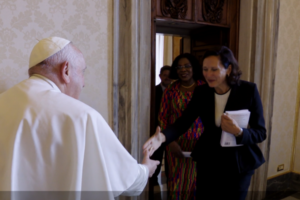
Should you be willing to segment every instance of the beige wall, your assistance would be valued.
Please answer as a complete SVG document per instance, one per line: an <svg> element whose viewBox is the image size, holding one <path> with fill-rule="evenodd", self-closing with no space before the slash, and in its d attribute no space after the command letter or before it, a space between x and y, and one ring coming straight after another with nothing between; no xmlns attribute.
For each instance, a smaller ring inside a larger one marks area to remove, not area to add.
<svg viewBox="0 0 300 200"><path fill-rule="evenodd" d="M112 20L112 15L113 9L111 0L10 0L10 1L0 1L0 69L1 73L0 80L0 91L1 93L22 80L27 78L28 60L30 52L35 43L40 39L51 36L58 36L66 38L73 41L76 46L84 53L88 69L86 71L86 84L80 99L100 112L107 121L112 125L112 108L111 104L112 98Z"/></svg>
<svg viewBox="0 0 300 200"><path fill-rule="evenodd" d="M297 92L298 74L300 55L300 25L298 21L300 17L300 0L281 0L280 3L279 24L279 28L276 73L275 81L274 102L272 125L272 129L269 164L268 177L272 177L291 170L294 167L290 165L293 153L293 141L294 135L295 113ZM284 171L277 172L277 166L284 163ZM300 160L299 151L295 160ZM300 172L300 167L298 162L297 169Z"/></svg>

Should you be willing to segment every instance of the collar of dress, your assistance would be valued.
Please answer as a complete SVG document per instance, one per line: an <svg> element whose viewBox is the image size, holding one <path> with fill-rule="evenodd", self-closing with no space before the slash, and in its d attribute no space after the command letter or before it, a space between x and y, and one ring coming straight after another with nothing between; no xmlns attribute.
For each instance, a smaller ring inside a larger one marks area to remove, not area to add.
<svg viewBox="0 0 300 200"><path fill-rule="evenodd" d="M173 89L179 90L180 85L180 81L178 80L179 81L175 81L173 87L175 88ZM199 86L203 84L204 84L204 82L200 80L197 80L196 82L197 86Z"/></svg>
<svg viewBox="0 0 300 200"><path fill-rule="evenodd" d="M53 82L49 79L41 75L37 74L33 74L30 78L36 78L41 79L46 82L56 91L62 92L61 91L54 82Z"/></svg>

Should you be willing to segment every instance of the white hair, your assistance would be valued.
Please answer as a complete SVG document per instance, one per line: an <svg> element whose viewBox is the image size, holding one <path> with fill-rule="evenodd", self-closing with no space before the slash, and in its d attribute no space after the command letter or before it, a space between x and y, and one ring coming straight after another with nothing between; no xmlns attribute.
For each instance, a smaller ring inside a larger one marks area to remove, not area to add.
<svg viewBox="0 0 300 200"><path fill-rule="evenodd" d="M73 63L77 59L78 55L78 51L76 51L75 46L71 43L70 43L67 45L61 50L49 57L43 61L39 63L35 66L30 68L28 72L30 76L38 71L42 71L45 73L53 73L53 68L58 65L66 61Z"/></svg>

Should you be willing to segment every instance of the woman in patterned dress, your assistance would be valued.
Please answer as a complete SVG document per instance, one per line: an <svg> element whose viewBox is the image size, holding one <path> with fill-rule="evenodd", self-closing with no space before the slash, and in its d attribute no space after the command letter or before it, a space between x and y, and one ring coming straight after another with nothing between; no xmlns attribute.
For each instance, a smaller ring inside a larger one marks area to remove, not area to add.
<svg viewBox="0 0 300 200"><path fill-rule="evenodd" d="M185 200L195 199L196 183L196 163L192 161L192 158L188 157L184 157L182 151L191 152L195 145L203 130L201 119L197 118L187 132L180 137L175 141L166 146L166 150L165 154L166 158L166 173L167 177L168 199ZM162 99L159 115L159 124L162 130L166 128L170 124L174 123L177 118L180 117L192 97L195 87L204 83L202 77L202 70L197 59L193 55L185 53L180 55L173 61L170 74L170 79L178 79L168 87L164 92Z"/></svg>

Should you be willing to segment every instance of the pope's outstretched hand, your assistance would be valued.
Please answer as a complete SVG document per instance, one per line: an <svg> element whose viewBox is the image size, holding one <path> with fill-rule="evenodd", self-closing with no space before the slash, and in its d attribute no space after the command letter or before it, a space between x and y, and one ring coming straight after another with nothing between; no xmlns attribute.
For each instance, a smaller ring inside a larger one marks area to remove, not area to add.
<svg viewBox="0 0 300 200"><path fill-rule="evenodd" d="M143 164L148 167L149 171L149 177L153 177L152 176L154 173L157 167L157 164L158 166L160 162L156 160L151 160L150 157L149 152L145 150L144 151L144 157L142 163Z"/></svg>
<svg viewBox="0 0 300 200"><path fill-rule="evenodd" d="M160 132L160 127L158 126L154 135L149 138L143 146L143 150L146 151L148 151L150 156L160 147L163 142L165 142L166 139L164 134Z"/></svg>

